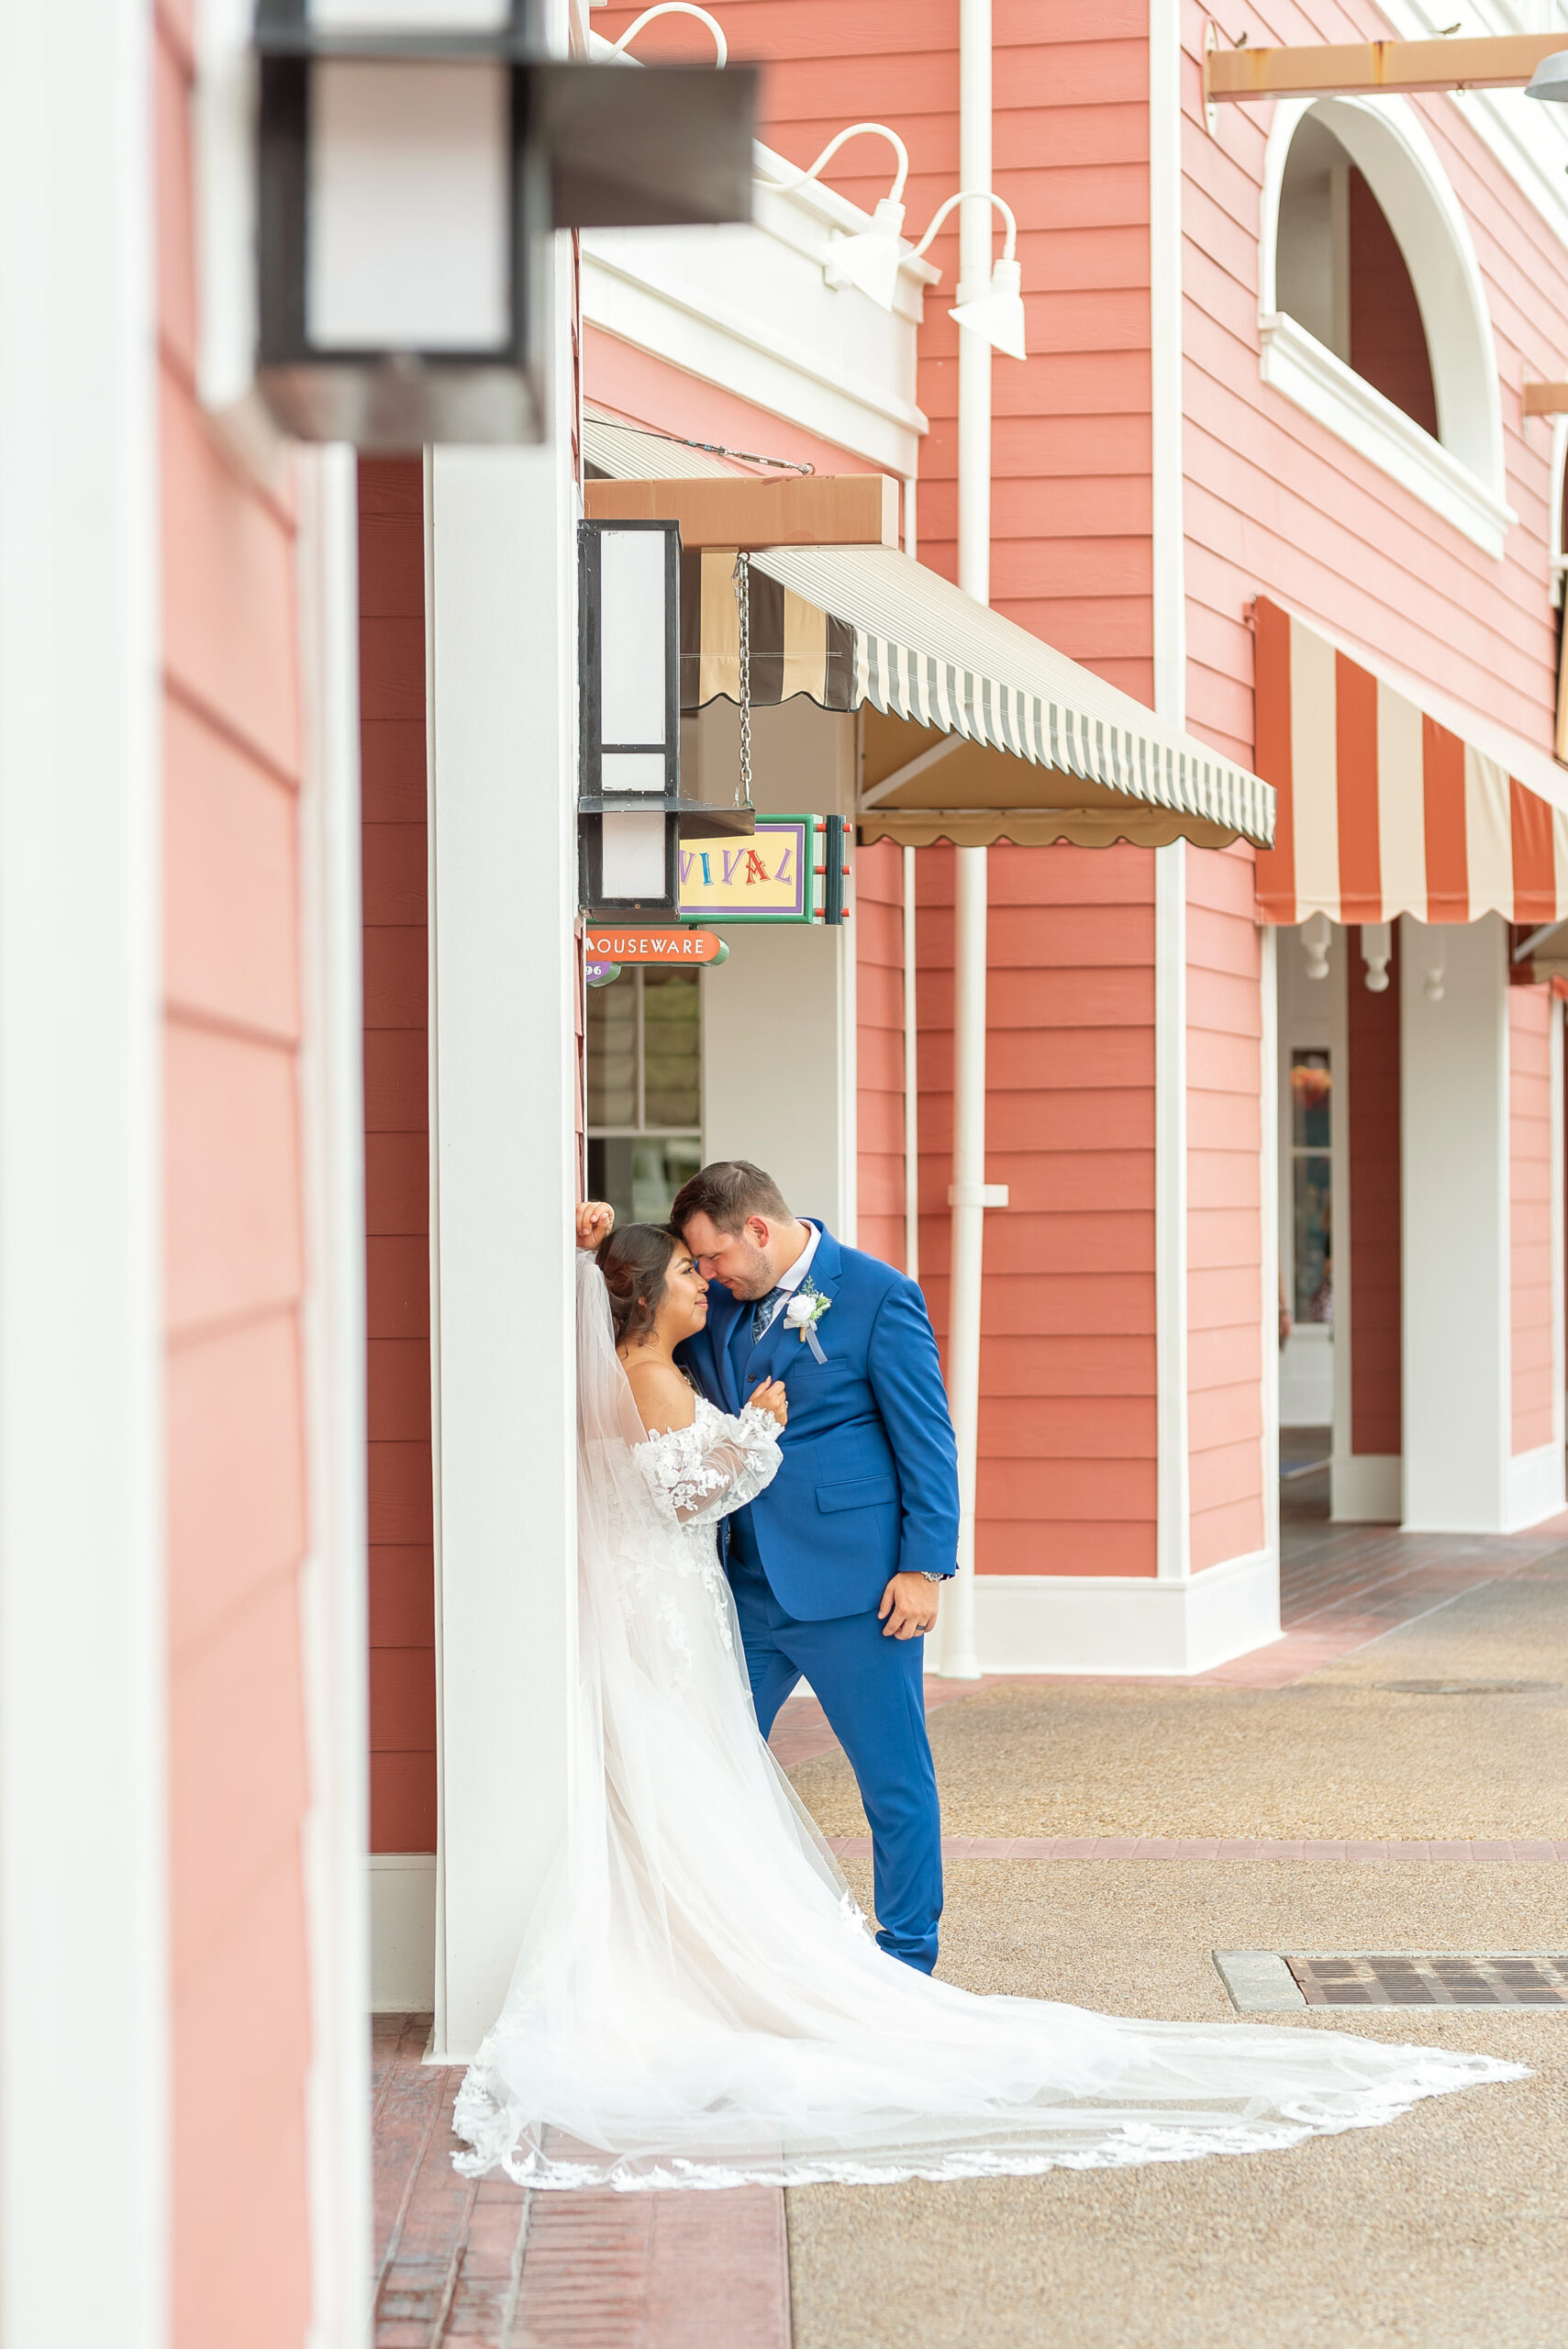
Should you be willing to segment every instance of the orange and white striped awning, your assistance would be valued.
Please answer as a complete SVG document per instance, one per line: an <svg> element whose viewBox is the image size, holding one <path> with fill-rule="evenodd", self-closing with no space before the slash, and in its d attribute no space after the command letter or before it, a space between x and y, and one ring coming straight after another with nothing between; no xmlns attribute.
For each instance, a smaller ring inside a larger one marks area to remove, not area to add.
<svg viewBox="0 0 1568 2349"><path fill-rule="evenodd" d="M1406 912L1429 923L1467 923L1494 911L1512 922L1535 925L1568 918L1568 774L1557 788L1547 752L1527 754L1542 788L1534 788L1503 761L1293 615L1261 596L1256 605L1256 771L1277 793L1275 845L1257 853L1258 907L1265 922L1292 925L1319 913L1344 924L1383 922Z"/></svg>

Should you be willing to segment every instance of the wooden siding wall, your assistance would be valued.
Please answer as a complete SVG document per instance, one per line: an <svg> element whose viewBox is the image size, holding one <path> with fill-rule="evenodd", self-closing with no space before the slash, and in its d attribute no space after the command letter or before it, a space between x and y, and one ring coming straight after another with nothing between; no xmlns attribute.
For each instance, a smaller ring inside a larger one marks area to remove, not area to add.
<svg viewBox="0 0 1568 2349"><path fill-rule="evenodd" d="M1511 1277L1512 1452L1516 1456L1551 1443L1554 1425L1551 1240L1551 1027L1557 1009L1545 985L1508 989L1510 1265Z"/></svg>
<svg viewBox="0 0 1568 2349"><path fill-rule="evenodd" d="M1156 1401L1154 1299L1153 860L1137 849L1001 848L990 859L987 1174L1010 1186L1010 1208L987 1216L977 1539L978 1570L989 1574L1142 1575L1155 1572ZM947 1327L951 1154L952 852L938 847L918 852L919 1036L922 1280L942 1342Z"/></svg>
<svg viewBox="0 0 1568 2349"><path fill-rule="evenodd" d="M1568 253L1449 98L1407 100L1433 140L1469 224L1486 286L1502 391L1507 501L1521 518L1497 562L1375 465L1259 378L1260 192L1270 106L1221 106L1213 135L1203 118L1200 62L1207 12L1184 0L1184 233L1189 721L1203 737L1250 761L1252 748L1252 649L1243 608L1260 588L1549 748L1554 686L1554 629L1546 581L1551 436L1520 419L1521 382L1551 372L1568 343ZM1251 41L1311 42L1373 39L1388 28L1373 6L1269 0L1249 18Z"/></svg>
<svg viewBox="0 0 1568 2349"><path fill-rule="evenodd" d="M162 546L165 1020L164 1024L172 2158L172 2342L178 2349L303 2349L311 2313L306 2134L310 2013L302 1842L307 1792L298 1578L306 1540L302 1372L303 1176L297 1108L301 1009L296 816L300 764L294 517L287 487L265 488L233 462L203 417L195 391L195 295L188 122L194 70L185 11L168 4L155 9Z"/></svg>
<svg viewBox="0 0 1568 2349"><path fill-rule="evenodd" d="M1351 1280L1351 1454L1396 1456L1402 1453L1402 1267L1399 925L1394 924L1388 989L1378 995L1367 991L1359 929L1348 931L1347 1019Z"/></svg>
<svg viewBox="0 0 1568 2349"><path fill-rule="evenodd" d="M1191 851L1187 854L1188 1375L1191 1565L1195 1570L1259 1551L1264 1541L1262 1437L1261 1119L1261 964L1251 851L1241 847L1224 852Z"/></svg>
<svg viewBox="0 0 1568 2349"><path fill-rule="evenodd" d="M904 939L902 850L891 841L879 841L855 854L851 924L856 963L857 1008L857 1199L859 1246L902 1269L906 1264L905 1195L905 1107L903 978Z"/></svg>
<svg viewBox="0 0 1568 2349"><path fill-rule="evenodd" d="M1032 365L995 361L992 599L1000 610L1148 701L1152 691L1150 451L1147 0L997 0L995 15L995 184L1018 213ZM726 0L721 12L732 55L764 61L762 137L804 168L843 127L862 118L889 124L910 149L906 225L917 239L958 183L958 17L953 0L873 0L848 10L829 0ZM944 273L926 300L917 395L932 426L920 457L919 556L936 571L955 575L957 336L947 310L955 297L959 235L955 213L928 256ZM884 140L852 140L827 168L828 184L869 209L889 191L894 158ZM638 37L638 55L711 57L711 38L692 23L671 17ZM595 16L595 28L614 39L637 12L617 5ZM692 384L694 416L708 395Z"/></svg>
<svg viewBox="0 0 1568 2349"><path fill-rule="evenodd" d="M436 1848L436 1756L428 1195L428 930L423 492L420 459L361 460L360 473L361 709L364 950L372 1850L428 1853Z"/></svg>

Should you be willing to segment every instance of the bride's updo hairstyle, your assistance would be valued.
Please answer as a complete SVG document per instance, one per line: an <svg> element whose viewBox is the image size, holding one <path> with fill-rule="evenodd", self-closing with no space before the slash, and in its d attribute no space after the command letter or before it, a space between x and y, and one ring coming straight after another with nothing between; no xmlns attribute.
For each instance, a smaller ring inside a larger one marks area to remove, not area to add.
<svg viewBox="0 0 1568 2349"><path fill-rule="evenodd" d="M652 1329L664 1291L667 1270L677 1242L677 1235L667 1226L641 1222L615 1230L597 1250L595 1260L605 1279L610 1300L617 1345L646 1342Z"/></svg>

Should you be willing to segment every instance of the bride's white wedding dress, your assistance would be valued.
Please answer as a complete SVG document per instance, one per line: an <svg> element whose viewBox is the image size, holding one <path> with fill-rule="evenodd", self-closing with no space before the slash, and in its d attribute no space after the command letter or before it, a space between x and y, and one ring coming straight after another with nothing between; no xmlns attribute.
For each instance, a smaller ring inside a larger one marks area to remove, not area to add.
<svg viewBox="0 0 1568 2349"><path fill-rule="evenodd" d="M454 2126L472 2149L457 2165L474 2176L498 2165L529 2187L657 2187L946 2178L1244 2154L1392 2120L1420 2098L1527 2074L1489 2057L1380 2043L1312 2027L1125 2021L1050 2001L973 1995L919 1974L880 1951L830 1854L758 1732L715 1525L769 1482L780 1458L772 1419L750 1410L732 1419L701 1400L691 1428L646 1440L614 1348L606 1293L587 1257L579 1269L580 1698L570 1833L523 1947L506 2004L459 2092Z"/></svg>

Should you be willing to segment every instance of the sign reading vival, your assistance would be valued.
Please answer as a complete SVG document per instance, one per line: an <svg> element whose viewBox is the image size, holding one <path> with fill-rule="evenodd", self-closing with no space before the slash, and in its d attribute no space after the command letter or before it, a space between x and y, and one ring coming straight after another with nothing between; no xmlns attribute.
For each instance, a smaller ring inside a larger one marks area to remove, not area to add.
<svg viewBox="0 0 1568 2349"><path fill-rule="evenodd" d="M810 923L814 918L816 830L820 820L810 816L758 817L754 836L680 842L679 911L683 918Z"/></svg>

